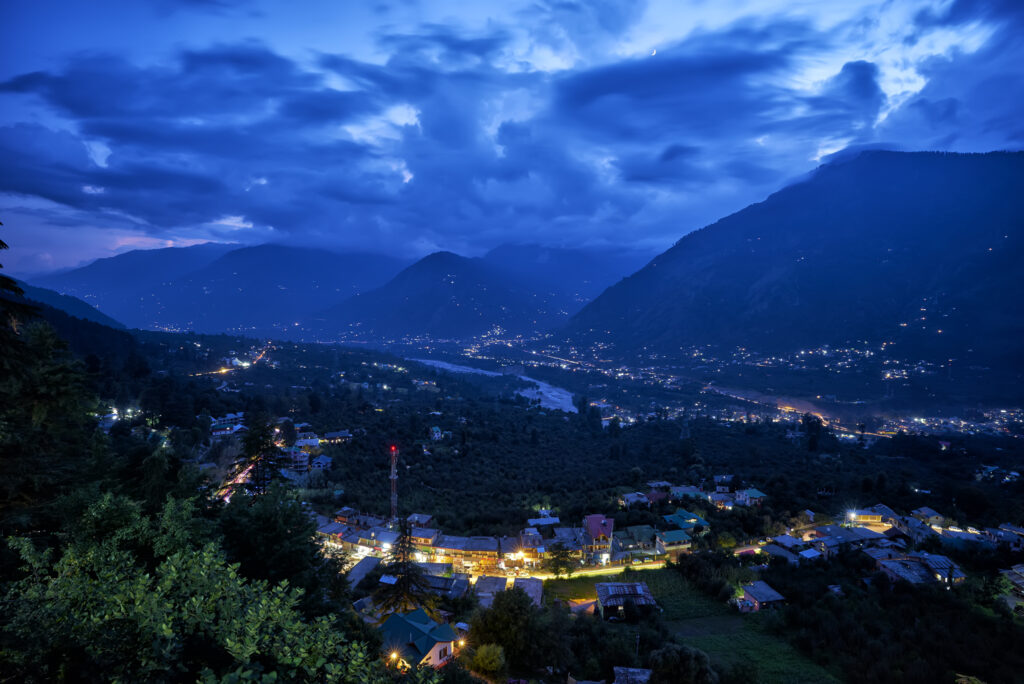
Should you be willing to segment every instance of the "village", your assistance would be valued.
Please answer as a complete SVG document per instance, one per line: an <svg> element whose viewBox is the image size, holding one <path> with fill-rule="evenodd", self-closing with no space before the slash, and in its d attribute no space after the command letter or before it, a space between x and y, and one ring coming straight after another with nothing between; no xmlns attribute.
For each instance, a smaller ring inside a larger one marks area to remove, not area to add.
<svg viewBox="0 0 1024 684"><path fill-rule="evenodd" d="M534 515L504 525L518 530L510 534L451 534L428 508L398 516L396 470L393 459L390 481L392 488L391 515L383 515L381 501L368 512L348 504L326 511L322 505L306 505L324 555L344 559L344 576L353 594L356 613L382 637L384 660L402 670L420 666L441 667L458 659L469 642L469 618L449 611L383 610L375 602L376 588L399 580L387 571L397 546L408 544L432 595L444 602L468 601L486 611L501 593L520 589L538 609L566 599L548 590L569 578L585 582L583 596L568 605L610 623L622 622L639 607L661 612L663 596L645 579L707 552L727 552L745 569L742 581L733 582L725 605L738 617L786 607L790 591L761 577L769 567L827 567L830 559L857 553L871 565L862 583L883 575L889 582L957 590L969 577L963 566L942 550L948 547L1024 551L1024 528L1008 523L991 528L952 519L926 506L903 507L894 501L849 510L830 506L831 500L774 524L786 526L772 534L741 536L716 529L717 523L739 512L769 510L771 483L723 473L688 482L648 479L641 488L623 483L605 503L579 515L563 516L556 502L534 506ZM311 424L282 417L273 420L276 465L282 478L301 491L331 486L343 503L345 482L327 478L351 441L367 433L360 427L315 430ZM410 448L428 457L434 452L458 451L455 436L466 419L427 410L425 419L438 419ZM248 430L244 412L207 417L213 444L243 441ZM225 475L221 495L226 501L237 488L253 484L251 464L240 457ZM1002 569L1008 585L1005 600L1010 611L1024 605L1024 564ZM980 466L974 476L978 481L1014 482L1018 473L995 466ZM806 424L789 422L783 438L800 445L808 439ZM647 681L648 671L616 667L616 681ZM737 410L714 418L726 426L749 424L750 415ZM362 382L354 389L380 393L390 390L386 384ZM437 390L430 378L412 378L415 390ZM404 366L380 364L380 371L406 373ZM843 590L838 582L829 588L842 601ZM641 524L620 524L616 521L640 517ZM689 434L689 421L682 420L682 438ZM601 428L607 432L611 421L603 414ZM590 404L605 413L598 401ZM375 404L378 413L388 404Z"/></svg>
<svg viewBox="0 0 1024 684"><path fill-rule="evenodd" d="M564 522L550 510L540 510L516 536L452 536L434 528L431 514L414 513L399 521L361 513L347 506L337 510L331 521L317 515L318 531L325 553L344 552L350 560L348 580L353 589L384 564L403 533L408 535L433 594L456 600L472 593L482 608L491 607L498 592L521 588L538 607L544 602L545 583L569 575L592 578L595 599L582 607L611 622L621 622L626 611L645 606L658 609L657 600L644 581L612 581L624 571L659 569L696 550L694 542L711 531L710 523L681 505L711 507L724 513L739 507L759 507L768 496L755 487L736 487L740 479L728 474L714 477L713 488L651 480L647 492L626 492L617 501L620 510L670 505L675 510L662 516L661 526L638 525L616 530L612 512L588 514L580 521ZM774 563L798 565L821 563L842 552L858 552L871 559L874 569L892 581L954 589L968 577L962 567L945 555L917 549L930 539L953 544L973 544L989 548L1003 544L1016 551L1024 550L1024 529L1007 523L995 528L960 527L927 506L901 514L883 503L867 508L840 512L831 520L823 513L801 512L807 523L776 536L748 540L731 551L756 573ZM387 617L381 631L393 637L398 622L407 633L428 635L427 641L413 640L396 648L394 637L387 641L406 665L440 665L457 656L468 634L469 624L436 622L421 612ZM759 578L736 587L730 603L738 613L753 613L785 605L787 597ZM1013 588L1005 598L1010 605L1024 604L1024 564L1003 571ZM355 605L368 622L379 619L369 596ZM623 681L646 681L647 671L616 667ZM395 581L384 574L379 582ZM839 584L830 588L841 596Z"/></svg>

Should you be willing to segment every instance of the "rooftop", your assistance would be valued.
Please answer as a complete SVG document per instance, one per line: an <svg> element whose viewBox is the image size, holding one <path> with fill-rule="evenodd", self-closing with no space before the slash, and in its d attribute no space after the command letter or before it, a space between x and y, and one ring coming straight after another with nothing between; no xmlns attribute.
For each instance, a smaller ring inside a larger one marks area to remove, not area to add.
<svg viewBox="0 0 1024 684"><path fill-rule="evenodd" d="M645 582L638 582L634 583L594 583L600 604L607 607L623 606L627 601L631 601L636 605L658 605Z"/></svg>
<svg viewBox="0 0 1024 684"><path fill-rule="evenodd" d="M457 636L449 625L435 622L420 608L410 613L402 614L392 613L379 628L382 639L383 648L388 651L400 653L403 659L414 665L419 664L430 652L437 643L454 642Z"/></svg>
<svg viewBox="0 0 1024 684"><path fill-rule="evenodd" d="M758 580L749 585L743 587L744 592L760 603L764 603L778 601L783 601L786 599L779 593L762 580Z"/></svg>
<svg viewBox="0 0 1024 684"><path fill-rule="evenodd" d="M601 514L593 514L584 517L584 527L589 537L596 540L603 536L611 540L614 529L614 520Z"/></svg>

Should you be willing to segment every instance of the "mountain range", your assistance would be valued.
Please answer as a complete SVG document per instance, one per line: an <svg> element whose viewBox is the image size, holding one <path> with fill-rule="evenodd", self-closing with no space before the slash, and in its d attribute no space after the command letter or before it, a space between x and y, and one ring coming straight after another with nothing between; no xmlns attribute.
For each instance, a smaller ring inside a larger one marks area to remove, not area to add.
<svg viewBox="0 0 1024 684"><path fill-rule="evenodd" d="M524 245L504 245L476 259L439 251L411 264L395 257L271 244L250 246L207 244L190 247L128 252L74 270L32 279L34 283L81 299L132 328L242 333L291 338L333 339L420 336L465 338L496 329L527 334L558 327L593 297L646 262L648 254L620 250L564 249Z"/></svg>
<svg viewBox="0 0 1024 684"><path fill-rule="evenodd" d="M235 332L326 341L407 337L462 339L488 334L513 335L550 331L577 346L598 343L611 355L683 354L693 345L787 353L824 346L885 347L904 358L1020 368L1019 340L1024 338L1024 270L1019 266L1024 255L1024 153L953 154L868 151L836 159L762 201L690 234L650 261L644 253L504 245L476 259L439 251L411 264L393 257L278 245L243 246L211 244L185 248L132 252L32 282L80 298L129 327Z"/></svg>
<svg viewBox="0 0 1024 684"><path fill-rule="evenodd" d="M1024 338L1024 313L1020 293L1024 291L1024 153L955 154L870 151L821 167L809 177L703 229L689 234L633 275L611 287L574 316L565 333L578 344L601 342L622 355L647 353L678 354L689 345L746 347L765 352L790 352L827 345L877 348L882 342L905 357L1021 367L1020 341Z"/></svg>
<svg viewBox="0 0 1024 684"><path fill-rule="evenodd" d="M134 251L97 261L79 269L33 279L34 284L78 297L130 327L146 329L193 330L199 332L249 332L262 335L282 333L298 320L363 290L379 286L398 272L407 262L392 257L370 254L341 254L319 249L268 244L248 247L211 243L189 247Z"/></svg>

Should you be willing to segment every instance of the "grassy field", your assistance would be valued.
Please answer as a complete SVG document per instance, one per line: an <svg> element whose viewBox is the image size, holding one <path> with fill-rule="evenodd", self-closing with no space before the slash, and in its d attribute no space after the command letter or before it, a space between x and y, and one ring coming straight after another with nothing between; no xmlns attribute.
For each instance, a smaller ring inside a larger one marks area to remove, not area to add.
<svg viewBox="0 0 1024 684"><path fill-rule="evenodd" d="M685 643L706 652L717 666L726 667L741 663L753 663L757 668L760 682L767 684L812 684L838 682L836 678L806 658L784 640L764 631L756 615L742 616L733 609L706 596L695 589L678 573L668 568L628 573L612 577L583 577L544 582L545 595L551 600L557 597L566 600L589 600L597 598L593 583L601 581L645 581L663 609L662 617L666 625Z"/></svg>

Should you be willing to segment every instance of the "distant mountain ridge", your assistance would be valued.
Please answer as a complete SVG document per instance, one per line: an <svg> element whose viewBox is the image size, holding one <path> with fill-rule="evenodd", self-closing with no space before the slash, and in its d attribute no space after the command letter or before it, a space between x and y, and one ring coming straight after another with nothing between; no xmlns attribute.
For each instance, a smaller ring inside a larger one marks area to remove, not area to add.
<svg viewBox="0 0 1024 684"><path fill-rule="evenodd" d="M383 284L406 264L402 260L377 254L337 253L321 249L268 244L234 249L194 272L154 289L150 296L157 302L150 313L156 321L166 320L175 321L182 327L202 332L235 331L251 331L266 334L285 330L310 314L345 298Z"/></svg>
<svg viewBox="0 0 1024 684"><path fill-rule="evenodd" d="M472 337L494 329L528 334L557 327L600 291L643 264L649 255L620 250L550 248L533 245L503 245L476 259L447 252L434 253L413 264L399 258L368 253L338 253L318 248L268 244L243 247L210 243L192 247L128 252L71 271L35 278L32 282L75 296L133 328L239 333L286 338L336 339L353 333L389 336L425 335L450 338Z"/></svg>
<svg viewBox="0 0 1024 684"><path fill-rule="evenodd" d="M558 319L554 310L537 295L497 274L481 259L466 258L450 252L437 252L426 257L404 270L383 287L353 297L324 312L317 320L322 331L358 332L369 336L392 337L415 335L448 338L470 337L497 328L517 331L554 325Z"/></svg>
<svg viewBox="0 0 1024 684"><path fill-rule="evenodd" d="M1024 289L1024 153L955 154L870 151L824 166L805 180L683 238L636 273L608 289L575 316L564 331L576 343L610 342L619 354L678 353L688 345L746 346L763 351L790 351L827 344L891 342L907 355L927 359L957 358L963 362L1023 364L1018 346L1024 335L1024 312L1019 295Z"/></svg>
<svg viewBox="0 0 1024 684"><path fill-rule="evenodd" d="M33 283L78 296L131 328L193 330L200 332L247 332L261 335L278 334L296 321L353 294L383 284L407 263L398 258L369 254L339 254L328 250L271 244L247 247L210 243L192 247L134 251L99 261L78 269L33 279Z"/></svg>
<svg viewBox="0 0 1024 684"><path fill-rule="evenodd" d="M90 321L109 327L124 330L124 325L81 300L75 297L59 293L48 289L36 287L21 281L17 281L24 293L24 298L33 302L41 303L75 318Z"/></svg>
<svg viewBox="0 0 1024 684"><path fill-rule="evenodd" d="M139 296L162 283L172 281L204 266L239 246L231 244L206 243L187 247L177 247L147 250L134 250L112 257L99 259L86 266L50 275L37 276L31 279L31 284L77 297L99 308L105 313L133 327L139 327Z"/></svg>
<svg viewBox="0 0 1024 684"><path fill-rule="evenodd" d="M575 250L526 245L504 245L479 258L468 258L449 252L432 253L404 270L384 286L355 296L323 312L310 322L310 328L322 336L345 335L370 339L426 336L431 338L462 339L490 333L498 336L529 335L560 326L590 298L646 260L646 256L594 250Z"/></svg>
<svg viewBox="0 0 1024 684"><path fill-rule="evenodd" d="M648 252L619 248L570 248L535 245L502 245L489 251L483 258L487 264L515 279L532 282L535 289L555 293L566 299L572 314L583 304L602 293L606 288L645 265L654 256Z"/></svg>

